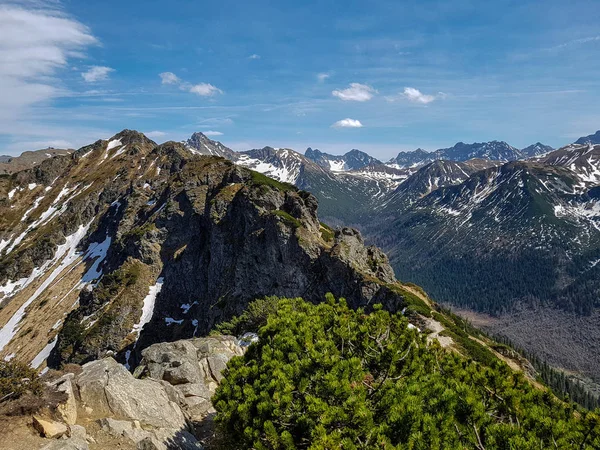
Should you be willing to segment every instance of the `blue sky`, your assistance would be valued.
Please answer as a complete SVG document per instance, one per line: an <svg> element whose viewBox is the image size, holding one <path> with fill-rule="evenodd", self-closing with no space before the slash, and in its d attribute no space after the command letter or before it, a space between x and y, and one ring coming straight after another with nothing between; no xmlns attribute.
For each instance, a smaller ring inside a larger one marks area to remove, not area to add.
<svg viewBox="0 0 600 450"><path fill-rule="evenodd" d="M500 139L521 148L538 140L557 147L600 128L600 4L596 1L360 1L164 1L0 0L0 153L12 154L49 145L78 147L128 128L143 131L159 142L185 139L195 131L211 132L214 138L237 150L269 145L303 151L308 145L337 154L357 147L385 160L400 151L420 147L430 150L464 142Z"/></svg>

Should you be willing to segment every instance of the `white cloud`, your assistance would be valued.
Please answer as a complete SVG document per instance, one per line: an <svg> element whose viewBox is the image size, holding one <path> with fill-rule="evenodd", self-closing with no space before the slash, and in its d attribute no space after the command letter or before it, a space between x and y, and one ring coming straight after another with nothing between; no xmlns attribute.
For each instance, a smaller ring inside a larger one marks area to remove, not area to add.
<svg viewBox="0 0 600 450"><path fill-rule="evenodd" d="M319 82L323 82L331 76L329 73L318 73L317 76L317 78Z"/></svg>
<svg viewBox="0 0 600 450"><path fill-rule="evenodd" d="M109 67L103 66L92 66L88 71L81 73L82 77L86 82L93 83L100 81L107 80L109 76L109 74L115 71L115 69Z"/></svg>
<svg viewBox="0 0 600 450"><path fill-rule="evenodd" d="M223 91L216 87L208 83L202 83L194 85L187 87L182 85L182 88L200 96L212 96L216 94L222 94Z"/></svg>
<svg viewBox="0 0 600 450"><path fill-rule="evenodd" d="M59 71L67 67L70 58L82 56L82 51L98 42L85 25L67 16L62 12L51 9L52 4L47 4L45 9L30 3L31 9L21 6L0 4L0 120L9 120L13 121L29 107L61 95L64 91L56 77Z"/></svg>
<svg viewBox="0 0 600 450"><path fill-rule="evenodd" d="M415 103L424 104L428 104L434 101L438 98L445 98L446 94L439 92L437 96L425 94L415 88L409 87L405 87L404 91L402 96L411 102Z"/></svg>
<svg viewBox="0 0 600 450"><path fill-rule="evenodd" d="M349 87L345 89L341 90L336 90L332 91L332 95L341 99L345 101L357 101L362 102L370 100L377 91L370 86L358 83L351 83Z"/></svg>
<svg viewBox="0 0 600 450"><path fill-rule="evenodd" d="M167 133L160 131L152 131L145 133L145 135L150 138L157 138L164 137Z"/></svg>
<svg viewBox="0 0 600 450"><path fill-rule="evenodd" d="M171 85L177 85L181 90L196 94L200 96L213 96L216 94L221 94L224 92L222 90L211 84L207 83L192 84L185 81L179 78L178 76L171 72L164 72L159 74L162 84Z"/></svg>
<svg viewBox="0 0 600 450"><path fill-rule="evenodd" d="M257 54L253 54L249 56L249 59L254 60L260 59L261 57L261 56Z"/></svg>
<svg viewBox="0 0 600 450"><path fill-rule="evenodd" d="M362 123L359 120L348 118L337 121L330 127L335 128L359 128L363 127Z"/></svg>
<svg viewBox="0 0 600 450"><path fill-rule="evenodd" d="M164 72L159 74L161 81L162 84L180 84L181 80L174 73L170 72Z"/></svg>
<svg viewBox="0 0 600 450"><path fill-rule="evenodd" d="M224 133L217 131L210 130L206 131L203 131L202 133L207 136L222 136L223 134Z"/></svg>

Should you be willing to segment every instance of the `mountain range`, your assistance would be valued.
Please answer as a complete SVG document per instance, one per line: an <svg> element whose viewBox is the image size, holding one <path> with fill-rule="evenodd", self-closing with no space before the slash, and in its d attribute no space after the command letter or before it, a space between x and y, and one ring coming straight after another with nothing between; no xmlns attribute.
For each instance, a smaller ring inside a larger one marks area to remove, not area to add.
<svg viewBox="0 0 600 450"><path fill-rule="evenodd" d="M551 363L597 381L600 359L593 349L600 336L597 328L600 256L600 145L575 143L553 151L539 143L520 151L501 141L458 145L433 152L403 152L386 164L356 149L338 157L310 148L304 155L289 149L266 147L238 153L198 132L184 142L158 145L138 132L125 130L108 140L100 140L73 153L29 164L30 168L0 178L0 188L4 193L0 223L0 302L0 345L6 358L18 353L25 358L50 357L50 363L81 362L115 351L133 365L139 358L139 350L152 343L208 332L215 323L239 312L252 297L272 294L316 299L329 290L360 306L373 286L361 285L369 276L391 281L391 269L377 268L384 255L363 247L362 238L349 231L333 231L316 218L317 203L321 220L332 225L353 224L361 229L367 242L377 244L389 254L391 266L399 279L423 285L437 301L473 312L491 314L481 325L491 333L500 334ZM368 277L323 268L339 266L339 257ZM562 323L560 340L550 339L557 319ZM33 304L43 313L31 315ZM520 327L506 327L507 319ZM197 297L212 299L198 304ZM256 261L276 262L274 267Z"/></svg>

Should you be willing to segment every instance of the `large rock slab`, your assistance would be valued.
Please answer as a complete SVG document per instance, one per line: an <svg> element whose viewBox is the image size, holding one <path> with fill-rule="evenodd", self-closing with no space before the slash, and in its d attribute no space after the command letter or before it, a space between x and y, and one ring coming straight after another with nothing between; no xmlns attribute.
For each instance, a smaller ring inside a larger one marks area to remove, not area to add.
<svg viewBox="0 0 600 450"><path fill-rule="evenodd" d="M74 374L68 373L59 378L51 383L50 383L56 390L65 394L66 398L65 402L59 404L57 408L58 413L64 422L70 425L74 425L77 420L77 401L74 393L72 381L74 377Z"/></svg>
<svg viewBox="0 0 600 450"><path fill-rule="evenodd" d="M84 404L92 409L95 415L103 417L111 417L135 420L154 427L164 427L178 429L183 429L186 425L185 418L179 406L170 399L164 387L159 381L148 379L135 379L126 368L110 357L85 364L81 373L75 380L80 393L81 400Z"/></svg>
<svg viewBox="0 0 600 450"><path fill-rule="evenodd" d="M68 430L67 426L62 423L42 418L37 416L33 416L33 427L39 432L41 436L48 438L58 438L62 436L67 434Z"/></svg>
<svg viewBox="0 0 600 450"><path fill-rule="evenodd" d="M194 423L202 420L214 411L211 399L223 377L222 373L230 359L234 356L244 355L245 347L241 346L236 338L232 336L212 336L208 337L154 344L143 351L141 364L150 377L169 383L179 394L178 403L182 406L184 411Z"/></svg>
<svg viewBox="0 0 600 450"><path fill-rule="evenodd" d="M236 338L232 336L213 336L208 337L154 344L142 352L143 359L140 364L145 366L150 377L164 380L173 385L179 385L191 383L196 384L207 384L213 382L218 382L222 379L221 373L229 360L234 356L243 354L244 350L238 343Z"/></svg>

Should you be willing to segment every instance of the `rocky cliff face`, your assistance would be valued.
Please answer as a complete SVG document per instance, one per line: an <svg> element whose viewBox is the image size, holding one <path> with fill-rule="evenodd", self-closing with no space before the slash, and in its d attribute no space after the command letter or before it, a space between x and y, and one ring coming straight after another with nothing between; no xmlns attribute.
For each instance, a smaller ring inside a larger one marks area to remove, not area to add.
<svg viewBox="0 0 600 450"><path fill-rule="evenodd" d="M378 301L395 310L404 304L401 286L397 285L385 254L373 247L366 248L359 233L351 229L332 230L318 222L316 198L292 186L278 182L217 157L199 155L182 144L170 142L158 146L139 133L126 130L107 141L99 141L68 156L46 161L36 168L0 180L3 251L0 262L0 290L5 294L0 312L0 347L4 355L42 364L49 353L51 365L92 360L111 354L133 366L139 360L140 351L152 343L204 335L217 323L241 312L250 300L268 295L299 297L320 302L327 292L346 298L352 306L365 306Z"/></svg>

